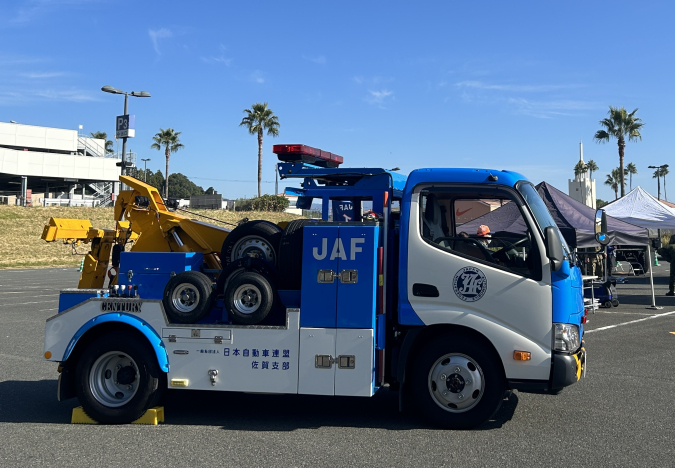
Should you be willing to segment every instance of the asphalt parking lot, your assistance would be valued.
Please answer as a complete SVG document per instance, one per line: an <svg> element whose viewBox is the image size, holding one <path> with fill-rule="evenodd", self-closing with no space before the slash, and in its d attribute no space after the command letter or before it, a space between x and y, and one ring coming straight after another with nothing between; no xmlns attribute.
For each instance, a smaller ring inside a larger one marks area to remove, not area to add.
<svg viewBox="0 0 675 468"><path fill-rule="evenodd" d="M669 263L655 268L656 301L663 310L647 310L651 300L647 277L630 277L627 284L618 285L621 306L589 315L585 339L589 357L587 377L557 396L514 392L491 421L474 431L448 431L431 428L414 416L397 412L398 394L384 390L371 399L355 398L260 395L188 391L170 393L165 405L166 422L157 426L110 426L70 425L70 414L78 401L56 401L56 365L42 360L44 320L57 312L59 288L75 287L79 273L73 269L0 270L0 466L202 466L498 466L672 466L675 453L675 334L675 298L666 297Z"/></svg>

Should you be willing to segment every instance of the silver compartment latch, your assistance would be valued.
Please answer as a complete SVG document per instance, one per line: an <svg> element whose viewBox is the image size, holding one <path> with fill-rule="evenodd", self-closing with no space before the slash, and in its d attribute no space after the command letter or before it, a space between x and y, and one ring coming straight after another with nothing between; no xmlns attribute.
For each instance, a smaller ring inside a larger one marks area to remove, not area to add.
<svg viewBox="0 0 675 468"><path fill-rule="evenodd" d="M329 283L333 283L338 275L332 270L328 269L320 269L322 270L318 270L317 278L317 282L322 284Z"/></svg>
<svg viewBox="0 0 675 468"><path fill-rule="evenodd" d="M339 275L340 277L340 282L344 284L354 284L358 282L358 271L356 270L342 270Z"/></svg>
<svg viewBox="0 0 675 468"><path fill-rule="evenodd" d="M128 281L131 281L134 275L133 271L128 269L127 274Z"/></svg>
<svg viewBox="0 0 675 468"><path fill-rule="evenodd" d="M211 382L211 385L214 386L216 385L217 376L218 374L218 370L214 369L210 369L208 372L208 375Z"/></svg>
<svg viewBox="0 0 675 468"><path fill-rule="evenodd" d="M337 364L339 369L355 369L355 355L341 355L336 358L330 355L315 355L315 368L322 369L330 369L335 364Z"/></svg>
<svg viewBox="0 0 675 468"><path fill-rule="evenodd" d="M176 335L171 335L171 333L168 337L169 342L175 343L176 341Z"/></svg>
<svg viewBox="0 0 675 468"><path fill-rule="evenodd" d="M339 356L338 357L338 368L341 369L355 369L355 356L353 355L341 355Z"/></svg>
<svg viewBox="0 0 675 468"><path fill-rule="evenodd" d="M223 342L223 337L221 336L215 336L214 339L214 343L217 344L222 344Z"/></svg>
<svg viewBox="0 0 675 468"><path fill-rule="evenodd" d="M191 329L191 338L200 338L200 329Z"/></svg>
<svg viewBox="0 0 675 468"><path fill-rule="evenodd" d="M315 368L324 369L330 369L335 362L334 358L330 355L315 355Z"/></svg>

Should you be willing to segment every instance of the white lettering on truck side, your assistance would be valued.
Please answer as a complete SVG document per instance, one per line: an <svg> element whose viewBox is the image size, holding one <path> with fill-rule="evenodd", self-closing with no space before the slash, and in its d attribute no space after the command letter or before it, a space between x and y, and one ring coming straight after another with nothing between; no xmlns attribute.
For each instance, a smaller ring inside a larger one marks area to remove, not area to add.
<svg viewBox="0 0 675 468"><path fill-rule="evenodd" d="M334 261L337 257L342 260L347 260L347 256L345 250L342 239L336 238L329 259ZM360 245L365 243L365 238L350 238L350 251L349 260L356 260L356 254L363 251ZM328 239L323 237L321 244L321 248L313 247L313 257L317 260L324 260L327 255Z"/></svg>
<svg viewBox="0 0 675 468"><path fill-rule="evenodd" d="M322 250L320 254L317 247L313 247L313 255L316 260L322 260L326 257L327 253L327 238L323 238L322 241Z"/></svg>
<svg viewBox="0 0 675 468"><path fill-rule="evenodd" d="M342 260L347 260L347 258L344 252L344 247L341 238L337 238L335 242L333 248L330 258L330 260L333 260L338 257Z"/></svg>
<svg viewBox="0 0 675 468"><path fill-rule="evenodd" d="M363 238L351 238L351 249L350 260L355 260L356 254L358 252L362 252L362 248L361 247L357 247L357 244L361 244L365 243L365 239Z"/></svg>

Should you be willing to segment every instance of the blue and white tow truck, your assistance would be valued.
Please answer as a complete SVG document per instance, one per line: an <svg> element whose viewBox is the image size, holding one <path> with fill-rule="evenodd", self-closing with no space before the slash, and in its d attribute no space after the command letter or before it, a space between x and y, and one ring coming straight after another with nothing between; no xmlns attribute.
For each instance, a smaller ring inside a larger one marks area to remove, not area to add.
<svg viewBox="0 0 675 468"><path fill-rule="evenodd" d="M413 407L438 426L469 429L487 421L498 409L507 390L556 393L584 376L586 354L582 342L585 317L580 270L573 264L570 251L536 189L522 175L508 171L476 169L419 169L406 176L380 168L340 168L341 157L302 145L274 145L280 177L302 179L301 189L294 189L299 209L321 202L322 220L300 219L281 227L261 221L254 230L248 222L231 231L220 255L222 270L206 264L202 252L120 252L117 283L113 288L63 290L58 314L46 320L44 357L59 364L58 400L77 397L88 415L102 423L129 423L158 403L165 389L370 397L384 386L400 392L401 407ZM479 236L462 228L507 203L518 206L520 228ZM342 214L331 221L330 211Z"/></svg>

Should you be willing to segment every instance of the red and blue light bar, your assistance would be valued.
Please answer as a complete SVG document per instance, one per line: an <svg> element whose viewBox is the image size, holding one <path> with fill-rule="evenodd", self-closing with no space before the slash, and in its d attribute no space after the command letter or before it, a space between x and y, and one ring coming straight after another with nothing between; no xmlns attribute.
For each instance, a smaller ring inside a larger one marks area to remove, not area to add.
<svg viewBox="0 0 675 468"><path fill-rule="evenodd" d="M280 161L287 162L299 162L311 164L322 167L335 168L344 162L344 158L338 155L305 145L297 144L281 144L279 145L273 145L273 153L275 153Z"/></svg>

